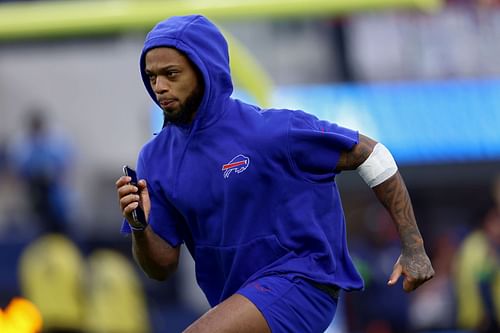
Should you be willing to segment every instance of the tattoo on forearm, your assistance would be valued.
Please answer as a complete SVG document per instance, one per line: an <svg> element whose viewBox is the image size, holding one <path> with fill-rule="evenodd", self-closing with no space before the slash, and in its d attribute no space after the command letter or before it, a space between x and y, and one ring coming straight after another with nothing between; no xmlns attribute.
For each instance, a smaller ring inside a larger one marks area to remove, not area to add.
<svg viewBox="0 0 500 333"><path fill-rule="evenodd" d="M385 182L374 188L375 193L381 202L389 211L395 223L401 238L403 250L412 252L416 250L420 250L423 244L422 238L417 226L412 206L408 192L399 173L399 172Z"/></svg>
<svg viewBox="0 0 500 333"><path fill-rule="evenodd" d="M400 258L400 263L403 267L408 280L410 284L409 288L413 290L426 281L433 277L434 273L432 266L423 246L423 239L418 229L409 195L401 175L397 172L396 174L381 184L373 188L378 198L390 213L400 235L402 246L402 255Z"/></svg>

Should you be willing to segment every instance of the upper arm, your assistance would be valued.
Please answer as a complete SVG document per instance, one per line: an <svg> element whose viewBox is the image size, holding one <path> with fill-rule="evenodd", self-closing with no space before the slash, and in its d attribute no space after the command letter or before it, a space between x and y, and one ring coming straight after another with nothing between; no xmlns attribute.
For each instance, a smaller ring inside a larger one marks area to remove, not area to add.
<svg viewBox="0 0 500 333"><path fill-rule="evenodd" d="M377 142L370 138L364 135L359 134L359 142L350 150L341 152L335 171L338 172L345 170L353 170L360 166L364 161L368 158Z"/></svg>
<svg viewBox="0 0 500 333"><path fill-rule="evenodd" d="M324 120L320 120L316 117L301 111L293 111L290 118L288 136L288 143L287 147L292 168L297 172L298 176L305 180L315 182L331 182L335 176L335 169L338 163L340 156L343 151L349 150L359 142L359 136L358 132Z"/></svg>
<svg viewBox="0 0 500 333"><path fill-rule="evenodd" d="M164 247L163 247L161 256L164 261L160 262L163 266L165 275L159 280L165 280L171 275L176 272L178 268L181 246L172 247L167 243L163 243Z"/></svg>

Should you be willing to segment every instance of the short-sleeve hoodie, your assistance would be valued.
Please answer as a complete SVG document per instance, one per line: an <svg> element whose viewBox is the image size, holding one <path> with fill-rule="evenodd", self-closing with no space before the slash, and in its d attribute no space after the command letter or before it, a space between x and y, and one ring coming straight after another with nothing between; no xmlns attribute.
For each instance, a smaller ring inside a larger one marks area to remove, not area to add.
<svg viewBox="0 0 500 333"><path fill-rule="evenodd" d="M300 111L270 109L264 110L231 98L233 88L230 75L227 43L217 27L201 15L170 18L159 23L147 36L140 60L140 70L147 90L155 102L158 103L145 73L145 55L151 48L170 47L178 49L194 63L202 74L204 82L204 95L193 122L189 126L167 123L160 133L144 145L139 155L137 169L139 178L146 179L152 205L149 222L153 230L173 247L184 243L195 260L197 281L212 307L221 302L247 283L262 276L274 274L305 278L319 283L335 285L346 290L362 289L363 283L350 258L347 247L344 215L335 180L335 169L341 152L352 148L358 141L358 133ZM125 222L121 231L131 232Z"/></svg>

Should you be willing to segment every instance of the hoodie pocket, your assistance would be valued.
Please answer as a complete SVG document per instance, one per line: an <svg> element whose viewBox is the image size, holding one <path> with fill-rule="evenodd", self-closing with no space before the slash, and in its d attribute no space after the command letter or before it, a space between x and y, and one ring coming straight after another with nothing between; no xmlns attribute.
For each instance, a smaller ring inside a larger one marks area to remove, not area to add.
<svg viewBox="0 0 500 333"><path fill-rule="evenodd" d="M197 246L195 259L196 265L196 276L198 284L207 297L210 304L214 305L236 292L246 280L255 273L265 268L284 256L289 252L286 248L282 246L275 235L260 237L239 245L233 246Z"/></svg>

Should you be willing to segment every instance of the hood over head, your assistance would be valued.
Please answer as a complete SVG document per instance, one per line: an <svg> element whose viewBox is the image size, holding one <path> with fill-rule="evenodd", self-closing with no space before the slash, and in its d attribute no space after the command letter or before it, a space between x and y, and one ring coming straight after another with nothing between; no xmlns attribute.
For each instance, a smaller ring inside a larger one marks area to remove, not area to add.
<svg viewBox="0 0 500 333"><path fill-rule="evenodd" d="M150 49L161 47L171 47L183 52L198 69L202 75L204 82L204 94L193 123L198 128L207 126L217 120L224 110L224 106L222 102L232 94L233 88L230 73L228 47L227 42L217 27L202 15L189 15L187 16L173 16L157 24L147 35L140 58L140 68L142 79L150 96L158 104L156 97L145 72L145 55Z"/></svg>

